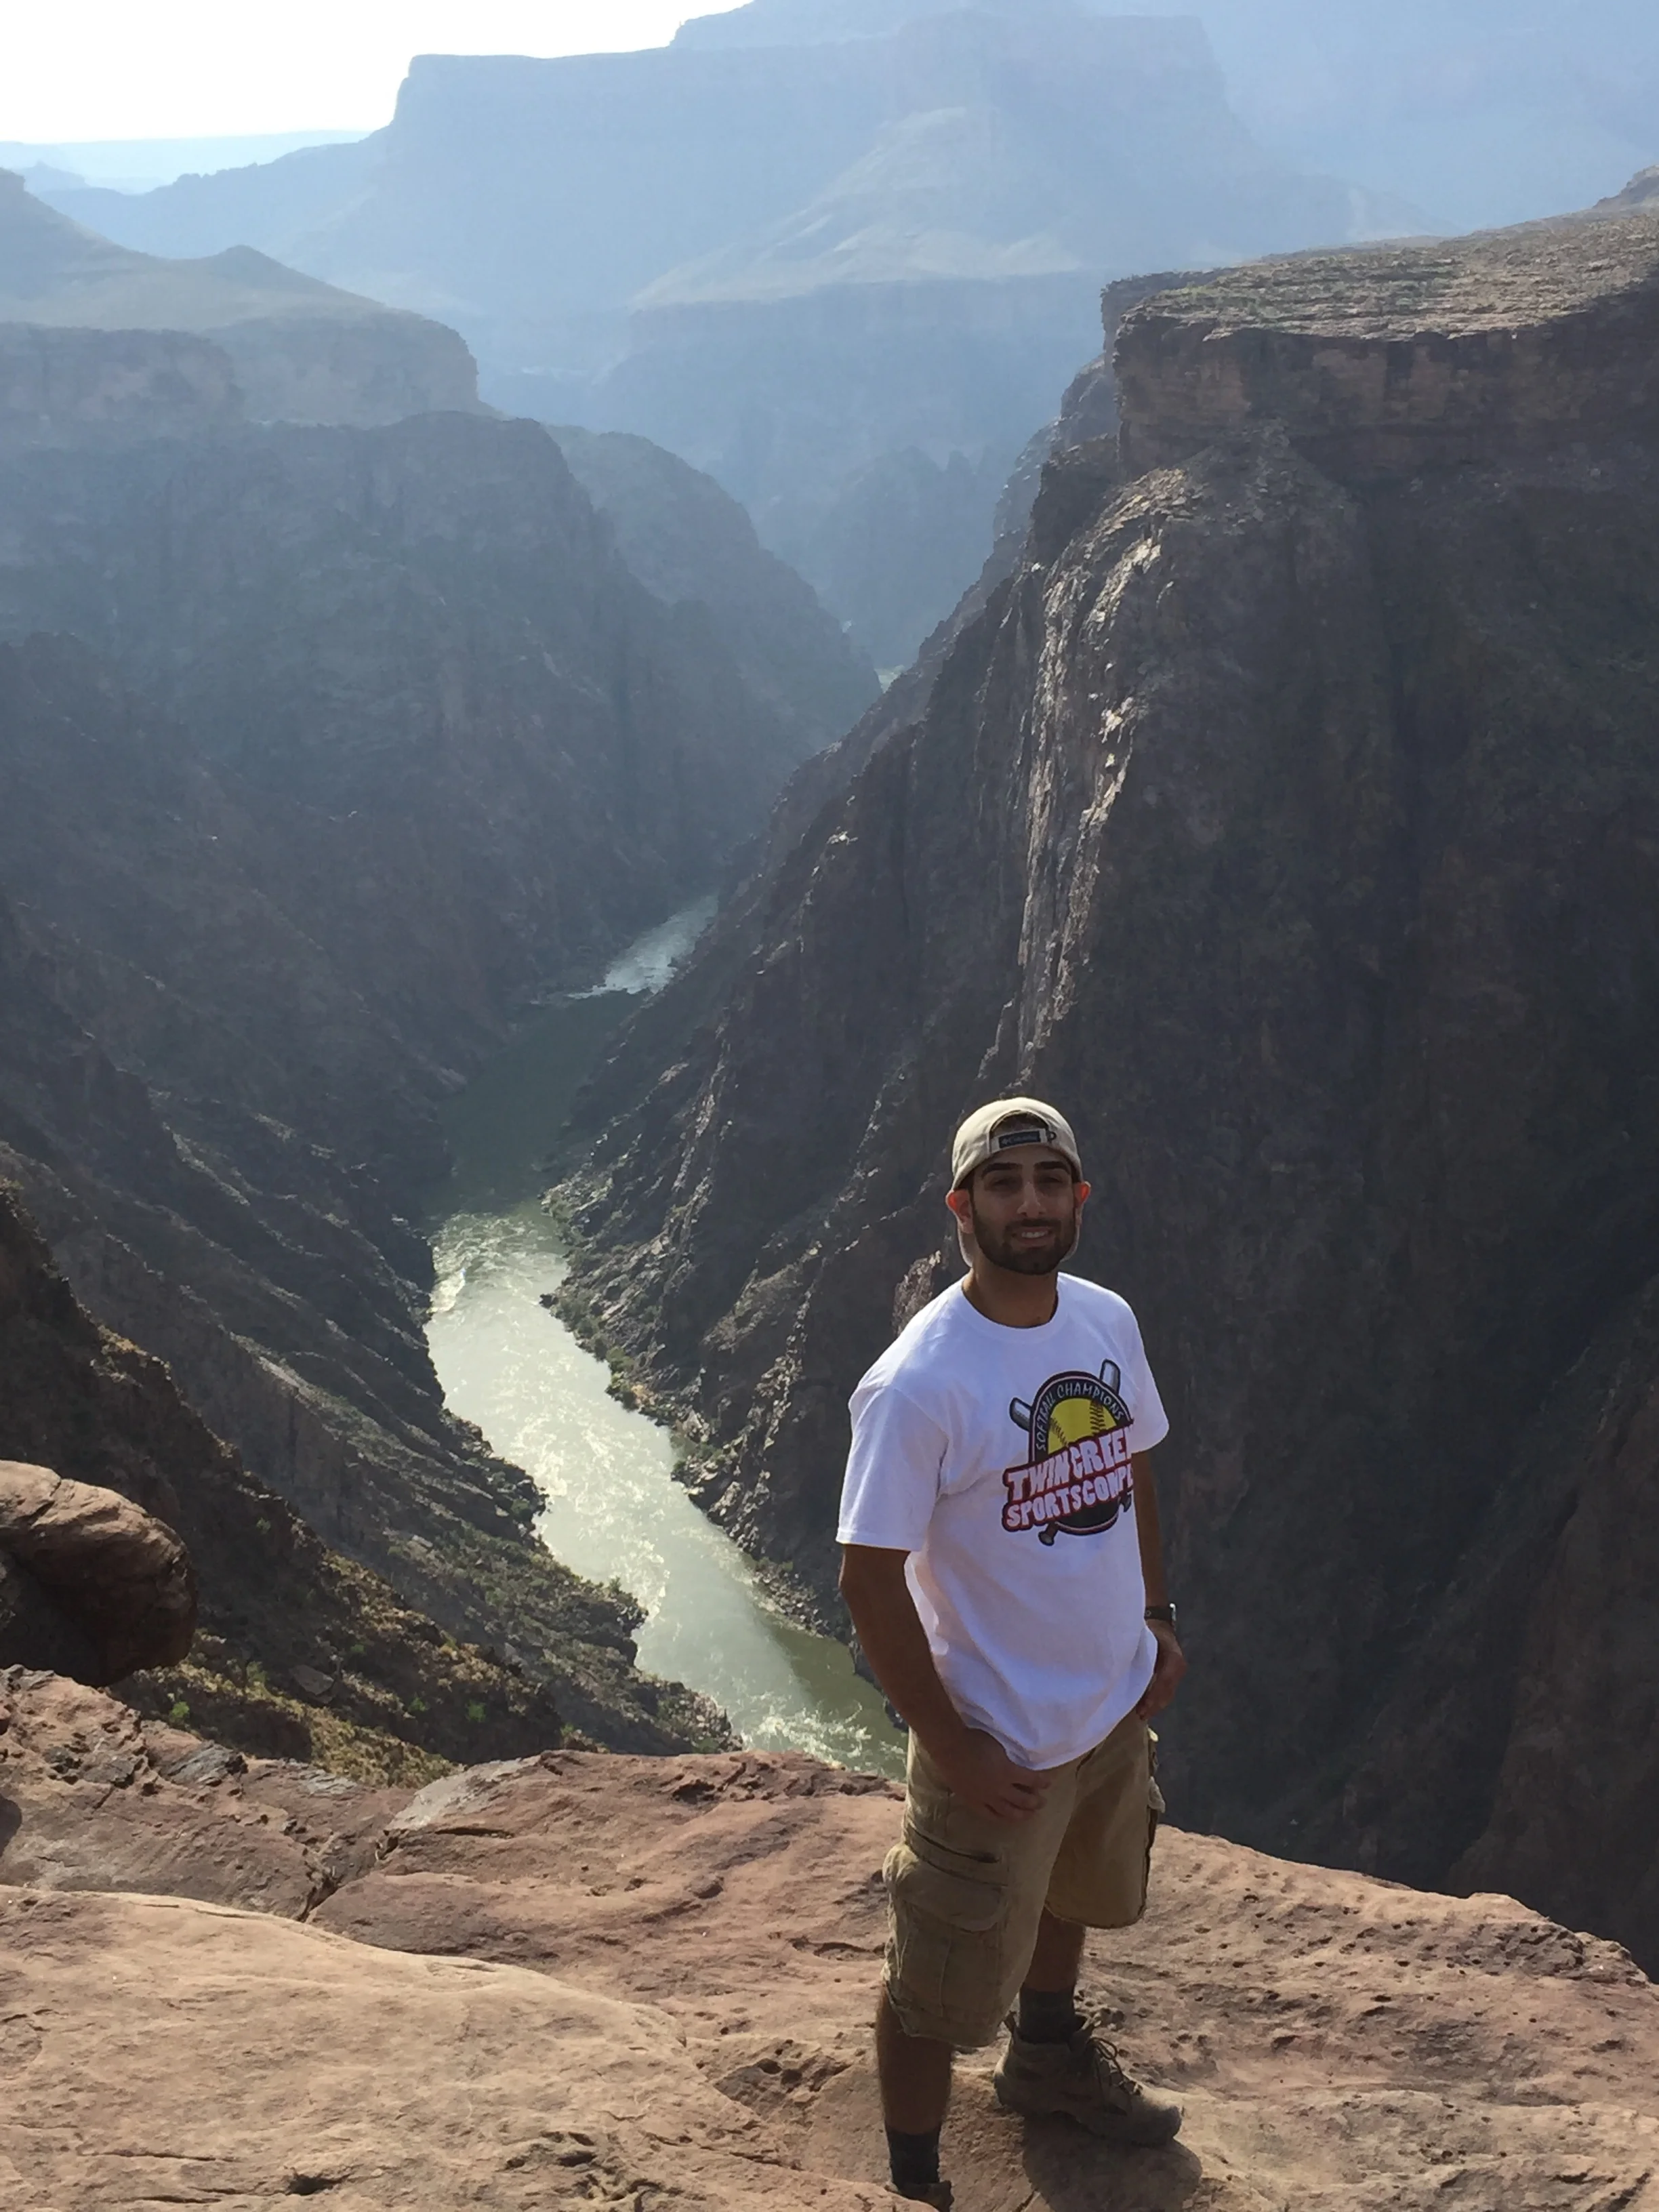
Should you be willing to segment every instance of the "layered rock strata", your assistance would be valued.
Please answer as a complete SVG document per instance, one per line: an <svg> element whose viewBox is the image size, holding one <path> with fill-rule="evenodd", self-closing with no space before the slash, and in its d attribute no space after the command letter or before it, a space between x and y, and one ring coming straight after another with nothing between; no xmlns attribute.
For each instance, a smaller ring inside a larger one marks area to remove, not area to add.
<svg viewBox="0 0 1659 2212"><path fill-rule="evenodd" d="M1644 216L1418 250L1292 261L1149 300L1125 319L1116 352L1123 428L1050 468L1019 568L958 632L929 690L768 876L713 992L696 965L675 988L695 1016L672 1066L620 1105L577 1212L591 1248L572 1289L706 1445L696 1481L714 1515L832 1605L833 1517L850 1385L915 1301L951 1279L939 1196L946 1133L977 1098L1016 1087L1059 1097L1077 1115L1097 1187L1080 1262L1135 1302L1175 1419L1162 1481L1194 1668L1170 1729L1173 1801L1187 1819L1418 1882L1508 1886L1659 1957L1653 1871L1659 1823L1640 1586L1651 1577L1655 1462L1644 1448L1659 1188L1646 1135L1657 1109L1654 726L1659 694L1659 439L1651 405L1659 226Z"/></svg>
<svg viewBox="0 0 1659 2212"><path fill-rule="evenodd" d="M23 641L0 650L0 1168L17 1179L80 1295L103 1322L167 1359L204 1419L332 1545L378 1570L455 1635L513 1646L556 1688L566 1718L606 1740L644 1746L720 1732L697 1701L671 1701L628 1674L633 1613L556 1569L533 1540L534 1489L445 1413L421 1333L431 1255L409 1219L445 1167L437 1109L544 988L586 978L635 931L706 889L806 742L799 726L763 701L699 610L663 606L638 585L544 431L448 415L377 431L247 432L220 442L23 455L7 480L3 625Z"/></svg>
<svg viewBox="0 0 1659 2212"><path fill-rule="evenodd" d="M447 1759L538 1750L561 1741L565 1724L622 1736L641 1750L666 1750L710 1726L696 1705L633 1674L628 1617L520 1535L525 1564L518 1613L541 1628L535 1667L457 1641L400 1598L382 1577L326 1547L285 1500L256 1478L185 1402L163 1364L98 1325L76 1301L11 1193L0 1187L0 1456L29 1462L34 1481L17 1484L14 1502L21 1541L0 1528L0 1547L67 1595L79 1575L88 1601L76 1620L85 1656L58 1662L80 1674L124 1674L123 1695L154 1716L178 1711L240 1749L419 1778ZM85 1591L85 1544L77 1565L27 1508L64 1504L63 1495L130 1501L149 1554L187 1552L199 1591L199 1632L143 1653L134 1647L140 1609L109 1587Z"/></svg>
<svg viewBox="0 0 1659 2212"><path fill-rule="evenodd" d="M175 332L68 331L0 322L0 457L34 446L125 444L157 436L198 435L240 426L245 418L245 404L228 353L209 340Z"/></svg>
<svg viewBox="0 0 1659 2212"><path fill-rule="evenodd" d="M32 442L63 443L70 426L106 435L148 414L151 434L177 432L181 416L360 425L383 424L434 409L478 410L477 368L462 338L442 324L320 283L234 240L204 258L169 258L132 251L43 204L16 173L0 168L0 329L13 325L0 357L22 350L52 373L45 434ZM113 342L94 351L85 340L94 331ZM234 396L222 388L227 364L234 371Z"/></svg>
<svg viewBox="0 0 1659 2212"><path fill-rule="evenodd" d="M876 2210L890 2200L867 2032L884 1917L878 1869L899 1826L896 1789L785 1755L650 1761L574 1753L468 1769L418 1793L368 1789L284 1762L238 1760L61 1683L0 1674L0 1918L9 1973L4 2047L16 2092L0 2115L0 2177L24 2203L327 2194L364 2211L649 2201ZM960 2203L993 2212L1104 2203L1248 2212L1292 2203L1310 2212L1646 2207L1659 2169L1659 2014L1653 1989L1614 1946L1571 1933L1499 1897L1432 1898L1170 1831L1159 1844L1150 1913L1140 1928L1091 1939L1083 1987L1136 2067L1184 2101L1183 2135L1161 2153L1117 2153L1063 2122L1027 2126L994 2105L988 2052L961 2064L947 2149Z"/></svg>

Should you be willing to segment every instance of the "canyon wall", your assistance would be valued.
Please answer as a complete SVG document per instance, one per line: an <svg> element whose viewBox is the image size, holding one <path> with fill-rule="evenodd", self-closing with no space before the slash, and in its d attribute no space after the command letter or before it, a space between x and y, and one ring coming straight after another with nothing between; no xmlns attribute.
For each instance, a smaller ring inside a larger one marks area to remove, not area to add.
<svg viewBox="0 0 1659 2212"><path fill-rule="evenodd" d="M328 1551L284 1502L252 1476L183 1401L164 1364L100 1327L76 1302L11 1188L0 1184L0 1452L131 1499L185 1538L201 1591L200 1623L189 1663L128 1678L122 1692L145 1711L187 1717L241 1750L422 1778L434 1771L433 1753L459 1759L537 1752L560 1737L561 1717L545 1690L495 1655L456 1645L398 1601L385 1582ZM626 1675L625 1655L617 1650L615 1673Z"/></svg>
<svg viewBox="0 0 1659 2212"><path fill-rule="evenodd" d="M175 332L136 331L117 334L0 323L0 458L29 447L120 443L159 436L196 435L241 424L246 410L234 366L225 349L206 339Z"/></svg>
<svg viewBox="0 0 1659 2212"><path fill-rule="evenodd" d="M6 397L0 432L4 442L70 443L71 430L103 435L142 426L148 435L179 434L240 419L374 426L430 410L478 410L477 367L463 339L442 324L319 282L239 242L202 258L155 257L116 242L41 202L16 173L0 168L0 331L11 325L1 356L49 380L44 425L33 440L16 437L16 395ZM224 391L222 356L234 366L235 394ZM191 348L183 333L210 343Z"/></svg>
<svg viewBox="0 0 1659 2212"><path fill-rule="evenodd" d="M253 246L329 282L424 312L459 330L479 356L485 398L513 413L646 435L711 473L751 511L763 543L803 573L880 666L902 666L977 573L1002 481L1091 340L1097 289L1117 275L1423 228L1425 218L1271 155L1240 125L1198 22L1119 16L1061 1L1040 8L893 9L877 36L560 57L417 56L390 125L371 139L136 195L72 191L52 198L135 249L198 257Z"/></svg>
<svg viewBox="0 0 1659 2212"><path fill-rule="evenodd" d="M589 981L630 936L708 889L818 731L786 680L763 696L699 604L665 605L640 585L544 429L449 413L378 429L245 429L204 439L14 454L0 483L0 1170L18 1182L76 1292L100 1320L167 1361L198 1411L329 1545L378 1571L454 1634L514 1647L573 1726L643 1748L720 1733L717 1716L632 1674L631 1604L589 1589L548 1559L533 1536L534 1491L445 1413L422 1330L431 1255L412 1222L446 1168L438 1109L544 991Z"/></svg>
<svg viewBox="0 0 1659 2212"><path fill-rule="evenodd" d="M913 1304L952 1277L940 1198L950 1128L979 1098L1017 1087L1054 1097L1076 1117L1096 1190L1079 1262L1136 1304L1175 1423L1160 1477L1194 1672L1167 1730L1171 1796L1181 1814L1243 1838L1419 1882L1508 1887L1659 1956L1659 1766L1644 1611L1659 1467L1646 1449L1659 1182L1650 1133L1659 1103L1659 440L1651 408L1659 223L1641 216L1459 245L1291 260L1147 300L1124 319L1115 349L1122 426L1049 464L1018 565L966 612L934 672L747 896L742 941L726 933L642 1019L676 1043L664 1073L618 1086L628 1038L589 1097L599 1156L571 1194L587 1246L571 1307L635 1352L659 1400L701 1439L696 1492L714 1515L833 1613L833 1518L852 1383Z"/></svg>

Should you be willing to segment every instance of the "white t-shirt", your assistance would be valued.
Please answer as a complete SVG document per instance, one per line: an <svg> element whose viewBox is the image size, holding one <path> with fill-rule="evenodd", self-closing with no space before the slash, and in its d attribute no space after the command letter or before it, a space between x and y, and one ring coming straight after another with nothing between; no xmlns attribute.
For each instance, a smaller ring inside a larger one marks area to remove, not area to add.
<svg viewBox="0 0 1659 2212"><path fill-rule="evenodd" d="M920 1312L866 1374L852 1397L853 1437L837 1530L840 1543L908 1551L906 1575L945 1686L963 1718L994 1735L1015 1762L1036 1771L1061 1765L1093 1748L1138 1704L1153 1673L1157 1644L1144 1623L1145 1596L1133 1512L1131 1455L1157 1445L1169 1429L1131 1308L1113 1291L1061 1273L1055 1316L1040 1328L1003 1327L980 1314L957 1283Z"/></svg>

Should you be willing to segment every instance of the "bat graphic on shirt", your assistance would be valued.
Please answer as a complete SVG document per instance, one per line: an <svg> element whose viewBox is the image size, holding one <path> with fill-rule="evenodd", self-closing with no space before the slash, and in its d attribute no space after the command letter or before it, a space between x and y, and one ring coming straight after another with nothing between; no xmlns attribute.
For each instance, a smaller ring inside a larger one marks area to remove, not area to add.
<svg viewBox="0 0 1659 2212"><path fill-rule="evenodd" d="M1016 1425L1030 1433L1033 1417L1033 1407L1028 1402L1016 1397L1010 1403L1010 1416ZM1115 1394L1121 1388L1121 1370L1116 1364L1109 1359L1102 1363L1098 1378Z"/></svg>

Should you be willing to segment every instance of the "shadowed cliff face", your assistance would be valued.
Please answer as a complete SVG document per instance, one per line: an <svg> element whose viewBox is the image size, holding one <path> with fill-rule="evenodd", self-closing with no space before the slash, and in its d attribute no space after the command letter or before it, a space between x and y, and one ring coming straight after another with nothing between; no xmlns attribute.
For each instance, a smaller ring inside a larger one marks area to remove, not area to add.
<svg viewBox="0 0 1659 2212"><path fill-rule="evenodd" d="M634 580L548 435L536 426L434 416L382 431L253 431L199 444L22 455L6 475L0 628L24 641L0 648L0 1149L80 1295L100 1319L168 1361L203 1416L331 1544L379 1569L456 1633L512 1643L555 1684L564 1717L604 1740L659 1747L718 1729L710 1714L630 1673L629 1614L550 1562L529 1534L534 1492L445 1413L421 1331L430 1256L408 1222L444 1164L436 1109L542 989L587 978L629 936L708 889L808 742L800 723L761 696L700 606L664 606Z"/></svg>
<svg viewBox="0 0 1659 2212"><path fill-rule="evenodd" d="M948 1130L978 1098L1015 1087L1056 1097L1076 1116L1096 1191L1079 1264L1134 1301L1175 1421L1162 1474L1194 1672L1169 1729L1176 1802L1187 1818L1415 1881L1499 1883L1659 1954L1653 1874L1659 1819L1640 1587L1651 1587L1656 1462L1643 1446L1659 1252L1658 1031L1659 455L1646 403L1553 410L1540 379L1556 362L1638 398L1659 276L1659 224L1641 220L1472 245L1446 284L1443 252L1318 262L1325 307L1306 313L1304 264L1148 302L1118 342L1127 483L1109 448L1086 445L1048 471L1021 567L958 635L915 720L890 732L756 895L747 947L720 951L732 978L667 1073L610 1126L580 1217L592 1246L577 1285L708 1433L704 1501L755 1548L793 1562L828 1605L847 1393L904 1307L951 1279L939 1200ZM1393 409L1395 351L1451 362L1484 439L1449 467L1408 435L1403 470L1387 460L1399 417L1311 406L1299 368L1328 343ZM1199 336L1211 387L1243 395L1220 435L1188 434ZM696 1006L696 964L673 990Z"/></svg>
<svg viewBox="0 0 1659 2212"><path fill-rule="evenodd" d="M252 1478L182 1400L164 1365L99 1327L76 1301L10 1187L0 1187L0 1455L42 1462L69 1480L118 1492L184 1538L201 1585L201 1623L192 1665L130 1678L125 1693L145 1710L168 1711L181 1696L197 1722L243 1748L418 1778L432 1771L431 1753L471 1758L486 1738L495 1755L538 1751L559 1738L560 1717L547 1692L482 1652L447 1644L431 1624L400 1604L382 1580L329 1552L282 1499Z"/></svg>

